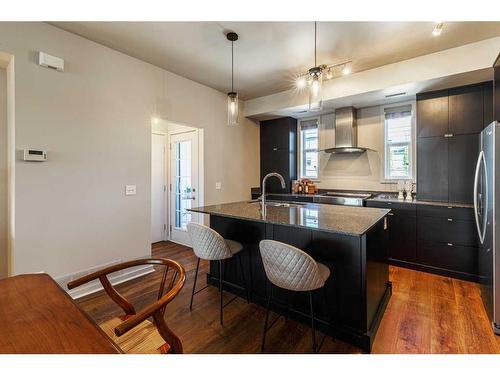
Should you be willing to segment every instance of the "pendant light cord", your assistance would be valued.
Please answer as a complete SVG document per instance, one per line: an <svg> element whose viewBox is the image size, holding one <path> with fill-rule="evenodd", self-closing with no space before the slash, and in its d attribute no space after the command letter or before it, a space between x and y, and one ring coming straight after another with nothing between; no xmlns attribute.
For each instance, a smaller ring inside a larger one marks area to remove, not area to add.
<svg viewBox="0 0 500 375"><path fill-rule="evenodd" d="M316 62L317 48L317 23L315 20L314 25L314 67L316 67L317 61Z"/></svg>
<svg viewBox="0 0 500 375"><path fill-rule="evenodd" d="M234 43L232 40L231 43L232 48L231 53L232 57L231 58L232 63L232 68L231 85L231 92L234 92Z"/></svg>

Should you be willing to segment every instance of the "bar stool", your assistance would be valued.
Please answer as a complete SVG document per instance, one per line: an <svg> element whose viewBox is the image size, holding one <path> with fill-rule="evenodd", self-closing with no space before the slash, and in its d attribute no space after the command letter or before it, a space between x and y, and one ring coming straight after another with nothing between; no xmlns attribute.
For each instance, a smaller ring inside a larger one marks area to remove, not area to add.
<svg viewBox="0 0 500 375"><path fill-rule="evenodd" d="M194 295L200 292L208 287L208 285L195 292L200 262L200 259L211 261L218 261L219 267L219 281L220 303L220 323L223 324L223 308L235 300L237 295L225 304L223 304L223 284L245 291L247 300L249 303L249 293L244 274L243 266L241 258L241 251L244 249L242 244L233 240L225 239L218 233L209 227L198 223L191 222L187 224L187 229L191 242L193 250L198 259L190 302L190 310L192 310ZM243 287L224 280L224 261L231 258L236 255L237 256L242 279Z"/></svg>
<svg viewBox="0 0 500 375"><path fill-rule="evenodd" d="M313 302L313 291L324 287L326 281L330 275L330 271L328 267L316 261L309 255L303 251L293 246L273 240L262 240L259 245L265 271L268 280L271 284L271 289L267 299L267 308L261 347L264 351L265 340L267 332L279 318L279 315L268 328L269 311L272 295L273 285L288 291L300 292L304 291L309 293L310 314L312 337L312 349L316 353L316 343ZM318 349L319 350L326 336L325 334Z"/></svg>

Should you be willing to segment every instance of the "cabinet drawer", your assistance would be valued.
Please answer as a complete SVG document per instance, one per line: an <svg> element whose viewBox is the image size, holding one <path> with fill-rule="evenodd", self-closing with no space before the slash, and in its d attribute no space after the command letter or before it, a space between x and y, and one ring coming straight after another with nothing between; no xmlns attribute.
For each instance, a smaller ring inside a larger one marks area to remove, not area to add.
<svg viewBox="0 0 500 375"><path fill-rule="evenodd" d="M477 248L473 247L462 246L454 245L450 246L446 244L419 240L417 250L417 259L419 263L427 265L464 273L473 274L477 274Z"/></svg>
<svg viewBox="0 0 500 375"><path fill-rule="evenodd" d="M377 201L371 200L366 201L368 207L372 207L381 208L391 209L394 215L398 215L415 216L416 214L416 209L415 204L410 203L388 202Z"/></svg>
<svg viewBox="0 0 500 375"><path fill-rule="evenodd" d="M421 205L417 205L417 216L421 216L442 218L460 220L474 221L474 214L472 208L462 207L447 206Z"/></svg>
<svg viewBox="0 0 500 375"><path fill-rule="evenodd" d="M476 247L478 242L477 239L476 229L473 222L446 218L427 217L417 216L417 239L448 244Z"/></svg>

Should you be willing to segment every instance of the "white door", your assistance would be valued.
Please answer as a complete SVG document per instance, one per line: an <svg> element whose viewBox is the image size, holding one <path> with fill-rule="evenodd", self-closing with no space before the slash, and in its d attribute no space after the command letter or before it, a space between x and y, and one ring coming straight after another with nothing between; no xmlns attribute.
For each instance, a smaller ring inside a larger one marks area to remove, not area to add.
<svg viewBox="0 0 500 375"><path fill-rule="evenodd" d="M170 239L175 242L190 246L190 243L186 228L187 223L192 220L192 214L186 210L197 206L198 192L198 135L197 131L171 135L170 142L171 163L170 168L170 230Z"/></svg>
<svg viewBox="0 0 500 375"><path fill-rule="evenodd" d="M165 164L165 140L166 136L162 134L152 134L152 151L151 198L151 242L153 243L165 240L166 222L166 210L165 193L166 187Z"/></svg>

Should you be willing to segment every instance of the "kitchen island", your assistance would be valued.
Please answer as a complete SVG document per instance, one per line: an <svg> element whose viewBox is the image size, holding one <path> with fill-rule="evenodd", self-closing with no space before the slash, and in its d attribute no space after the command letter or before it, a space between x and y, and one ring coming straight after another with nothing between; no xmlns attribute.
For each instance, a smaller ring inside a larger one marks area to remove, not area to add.
<svg viewBox="0 0 500 375"><path fill-rule="evenodd" d="M379 324L391 294L391 285L388 278L388 265L385 259L387 236L386 216L390 210L375 208L340 206L320 204L267 202L264 213L259 201L231 203L195 208L191 211L210 215L210 227L226 238L241 242L244 247L242 255L245 277L250 290L250 297L253 302L264 305L268 289L267 281L259 250L259 242L264 239L272 239L296 246L330 268L331 274L323 290L314 293L316 328L369 352ZM275 287L273 298L290 309L289 317L308 324L309 319L305 316L309 310L307 293L290 293ZM228 259L224 269L224 279L240 286L242 279L236 259ZM219 271L217 262L211 262L208 282L218 286ZM240 290L225 285L225 290L244 295ZM284 308L273 304L272 310L284 313Z"/></svg>

